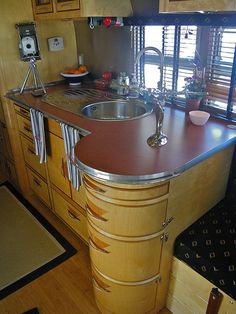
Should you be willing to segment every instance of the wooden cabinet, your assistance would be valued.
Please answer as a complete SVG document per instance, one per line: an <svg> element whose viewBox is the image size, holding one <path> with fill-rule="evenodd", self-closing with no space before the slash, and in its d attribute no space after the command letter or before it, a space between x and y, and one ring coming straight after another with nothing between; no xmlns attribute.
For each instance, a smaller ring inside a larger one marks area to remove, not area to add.
<svg viewBox="0 0 236 314"><path fill-rule="evenodd" d="M37 14L48 13L53 12L53 1L51 0L33 0L32 3L34 13Z"/></svg>
<svg viewBox="0 0 236 314"><path fill-rule="evenodd" d="M149 311L155 311L156 307L157 278L160 276L159 271L163 244L166 238L166 228L168 224L166 215L169 186L169 182L157 184L144 185L132 184L134 185L112 183L98 180L87 175L84 175L84 185L86 190L87 202L87 212L89 235L89 243L91 262L94 269L94 290L98 306L103 313L145 313ZM142 290L143 295L140 300L140 294ZM147 294L150 294L148 299L146 299Z"/></svg>
<svg viewBox="0 0 236 314"><path fill-rule="evenodd" d="M160 0L159 3L159 12L186 12L207 11L235 11L236 9L236 5L235 1L229 0L220 0L222 1L214 0L207 0L209 1L201 0Z"/></svg>
<svg viewBox="0 0 236 314"><path fill-rule="evenodd" d="M49 192L47 182L44 180L33 171L27 167L27 170L29 182L30 187L35 194L50 208L51 206Z"/></svg>
<svg viewBox="0 0 236 314"><path fill-rule="evenodd" d="M92 264L92 277L95 297L96 301L101 313L106 314L114 313L115 314L123 314L132 313L139 314L148 313L152 314L157 313L155 310L156 297L158 289L158 285L159 277L157 276L146 281L140 282L136 282L131 284L127 282L114 281L110 278L103 276ZM117 262L117 268L119 265Z"/></svg>
<svg viewBox="0 0 236 314"><path fill-rule="evenodd" d="M53 19L72 18L76 18L80 17L80 0L32 0L32 7L35 19L37 20L46 19Z"/></svg>
<svg viewBox="0 0 236 314"><path fill-rule="evenodd" d="M225 193L234 146L231 145L181 174L163 183L148 185L128 185L99 180L85 174L84 181L87 198L87 211L89 234L89 243L91 260L93 272L93 280L94 292L97 304L103 314L110 313L157 313L166 305L173 252L174 243L176 236L222 199ZM150 294L150 303L146 302L146 293ZM152 294L156 292L155 306L153 302ZM141 288L143 296L142 298L139 293Z"/></svg>
<svg viewBox="0 0 236 314"><path fill-rule="evenodd" d="M66 157L64 147L63 139L51 133L47 133L47 138L46 142L47 148L47 160L48 170L50 182L60 189L62 192L69 196L71 196L70 182L69 183L67 170Z"/></svg>
<svg viewBox="0 0 236 314"><path fill-rule="evenodd" d="M123 0L99 0L101 1L93 0L81 0L81 4L82 16L88 17L91 16L98 16L96 17L103 16L101 17L108 16L131 16L133 13L131 1Z"/></svg>
<svg viewBox="0 0 236 314"><path fill-rule="evenodd" d="M80 8L80 1L78 0L55 0L56 10L57 12L64 11L75 10L79 10Z"/></svg>
<svg viewBox="0 0 236 314"><path fill-rule="evenodd" d="M16 104L14 107L16 113L16 117L23 155L25 163L28 180L30 189L33 193L35 195L46 205L51 209L51 204L49 191L47 177L46 168L45 163L40 164L39 160L39 156L35 155L35 148L34 144L29 110L22 108Z"/></svg>
<svg viewBox="0 0 236 314"><path fill-rule="evenodd" d="M84 240L88 241L87 219L85 209L85 192L83 186L77 191L72 187L68 179L66 157L60 124L56 120L44 118L47 155L47 162L40 164L39 157L35 153L35 148L33 140L32 130L29 110L23 108L17 105L14 105L20 141L25 164L30 189L39 199L56 213L66 224L70 226L72 230ZM13 176L14 173L12 167L5 165L4 161L0 160L1 167L5 169ZM0 145L4 138L0 136ZM51 206L51 197L53 201L53 206Z"/></svg>
<svg viewBox="0 0 236 314"><path fill-rule="evenodd" d="M77 234L81 237L87 242L88 242L88 236L87 223L86 214L84 210L67 201L63 195L53 189L52 192L55 213Z"/></svg>
<svg viewBox="0 0 236 314"><path fill-rule="evenodd" d="M46 173L45 164L40 164L39 159L39 155L38 157L35 153L35 150L34 143L30 140L22 136L21 139L22 148L24 157L26 164L34 170L39 174L45 179L46 179Z"/></svg>
<svg viewBox="0 0 236 314"><path fill-rule="evenodd" d="M99 229L88 220L89 238L90 255L92 262L101 273L115 280L127 282L132 282L143 281L149 278L153 277L159 273L159 268L162 245L162 239L164 232L157 233L153 235L142 237L119 237L106 233L105 235L103 230Z"/></svg>

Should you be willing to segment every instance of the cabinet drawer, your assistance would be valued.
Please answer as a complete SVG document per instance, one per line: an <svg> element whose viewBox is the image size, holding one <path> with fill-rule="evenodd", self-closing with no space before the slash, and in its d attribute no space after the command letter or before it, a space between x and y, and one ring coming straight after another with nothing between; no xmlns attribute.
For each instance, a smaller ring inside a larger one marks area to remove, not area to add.
<svg viewBox="0 0 236 314"><path fill-rule="evenodd" d="M18 114L15 116L17 117L18 127L19 131L31 139L33 139L31 123L30 120Z"/></svg>
<svg viewBox="0 0 236 314"><path fill-rule="evenodd" d="M102 313L128 314L139 314L148 313L154 310L156 297L158 286L157 279L155 278L150 280L146 282L138 282L134 284L115 282L106 277L106 279L92 264L92 276L94 292L96 301L99 308ZM119 265L115 266L118 267Z"/></svg>
<svg viewBox="0 0 236 314"><path fill-rule="evenodd" d="M90 253L91 259L99 271L117 280L126 281L132 281L132 282L144 280L152 277L158 274L159 270L160 259L162 244L161 235L157 235L153 238L147 237L137 237L133 238L125 237L118 240L103 234L101 230L94 227L88 218L89 241Z"/></svg>
<svg viewBox="0 0 236 314"><path fill-rule="evenodd" d="M45 164L40 164L39 156L38 156L35 154L35 150L34 143L27 139L21 136L22 149L23 151L25 162L31 167L38 173L43 177L46 178L46 173Z"/></svg>
<svg viewBox="0 0 236 314"><path fill-rule="evenodd" d="M52 183L68 196L71 197L71 193L70 184L68 177L66 158L64 147L64 143L62 139L55 135L51 133L47 133L47 157L48 171L50 179L51 184Z"/></svg>
<svg viewBox="0 0 236 314"><path fill-rule="evenodd" d="M58 193L54 190L52 188L52 192L54 204L54 209L57 214L80 236L87 242L88 242L88 238L87 221L86 217L77 209L74 207L69 203Z"/></svg>
<svg viewBox="0 0 236 314"><path fill-rule="evenodd" d="M105 182L89 177L84 174L84 183L87 189L93 191L91 192L97 193L110 198L120 200L134 200L132 201L146 200L159 197L164 195L168 193L169 189L169 182L162 183L153 185L140 185L134 184L130 185L126 184L117 184L109 182L109 185L106 185Z"/></svg>
<svg viewBox="0 0 236 314"><path fill-rule="evenodd" d="M51 207L50 203L50 199L49 194L48 187L45 181L27 167L27 171L29 180L30 187L37 196L50 208Z"/></svg>
<svg viewBox="0 0 236 314"><path fill-rule="evenodd" d="M48 118L45 122L45 129L51 133L52 133L60 137L61 138L62 138L62 134L61 129L59 122L58 122L55 120Z"/></svg>
<svg viewBox="0 0 236 314"><path fill-rule="evenodd" d="M26 118L29 118L30 120L30 111L21 107L17 105L14 105L14 107L15 111Z"/></svg>
<svg viewBox="0 0 236 314"><path fill-rule="evenodd" d="M78 0L56 0L56 9L58 12L63 11L76 10L80 9L80 1Z"/></svg>
<svg viewBox="0 0 236 314"><path fill-rule="evenodd" d="M94 196L89 190L86 191L87 199L87 214L90 220L98 227L109 233L122 236L143 236L152 234L161 231L165 225L165 221L167 204L167 199L163 198L144 201L132 202L134 201L121 201L117 204L112 203L112 200L101 195L98 197Z"/></svg>

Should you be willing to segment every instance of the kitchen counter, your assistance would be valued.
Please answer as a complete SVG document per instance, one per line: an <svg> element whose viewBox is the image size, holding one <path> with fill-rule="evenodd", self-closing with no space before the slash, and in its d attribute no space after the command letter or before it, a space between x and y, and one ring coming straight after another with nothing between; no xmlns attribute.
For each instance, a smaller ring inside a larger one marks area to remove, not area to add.
<svg viewBox="0 0 236 314"><path fill-rule="evenodd" d="M235 142L236 138L236 130L226 127L230 122L211 117L205 126L196 126L191 123L188 116L182 110L165 107L164 125L163 129L168 138L167 144L159 148L153 148L149 147L146 141L149 136L155 132L156 123L154 114L128 121L100 121L87 119L68 111L68 107L56 106L50 105L42 101L41 97L34 97L29 93L25 93L21 95L12 93L6 96L24 107L31 107L39 110L49 117L66 122L82 130L82 134L88 134L79 141L75 148L75 152L80 169L89 174L98 178L119 182L128 183L159 181L179 174L196 164ZM49 94L59 90L68 88L68 86L60 85L48 88Z"/></svg>

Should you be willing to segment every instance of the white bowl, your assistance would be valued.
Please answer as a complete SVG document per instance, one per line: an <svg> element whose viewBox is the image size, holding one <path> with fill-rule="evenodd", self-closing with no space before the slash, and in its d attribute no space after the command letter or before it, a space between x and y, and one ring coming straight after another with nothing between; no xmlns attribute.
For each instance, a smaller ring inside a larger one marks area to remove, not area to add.
<svg viewBox="0 0 236 314"><path fill-rule="evenodd" d="M192 123L199 126L203 126L208 120L210 116L211 115L207 112L198 110L196 111L190 111L189 114L190 119Z"/></svg>
<svg viewBox="0 0 236 314"><path fill-rule="evenodd" d="M84 77L85 76L90 72L83 72L85 73L78 74L74 74L60 73L65 79L66 77L66 79L70 85L80 85Z"/></svg>

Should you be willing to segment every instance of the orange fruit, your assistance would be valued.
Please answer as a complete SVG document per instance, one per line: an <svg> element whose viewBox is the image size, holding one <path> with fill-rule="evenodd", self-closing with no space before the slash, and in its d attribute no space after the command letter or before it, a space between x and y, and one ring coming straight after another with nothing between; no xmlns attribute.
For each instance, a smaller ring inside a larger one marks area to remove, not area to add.
<svg viewBox="0 0 236 314"><path fill-rule="evenodd" d="M83 65L82 65L79 67L80 73L84 73L87 72L87 67Z"/></svg>

